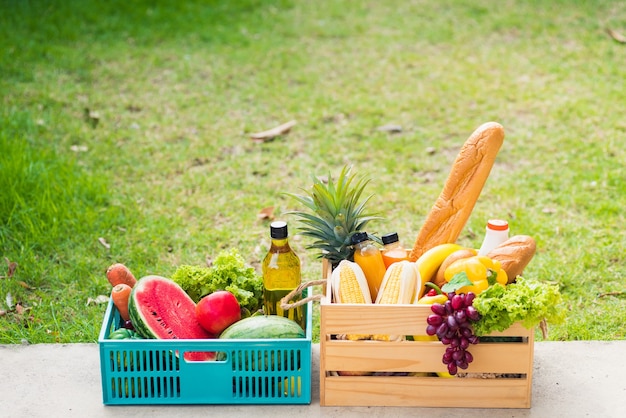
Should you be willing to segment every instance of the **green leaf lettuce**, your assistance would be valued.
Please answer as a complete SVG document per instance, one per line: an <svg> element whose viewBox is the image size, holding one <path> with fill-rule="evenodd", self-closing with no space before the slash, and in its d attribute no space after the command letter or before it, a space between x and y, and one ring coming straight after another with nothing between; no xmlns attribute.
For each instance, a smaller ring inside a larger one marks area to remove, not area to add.
<svg viewBox="0 0 626 418"><path fill-rule="evenodd" d="M231 292L237 299L241 307L253 312L261 308L263 292L263 285L262 278L258 275L253 267L246 265L245 261L236 249L220 251L210 267L186 265L179 266L171 278L181 286L196 303L203 297L218 290L225 290Z"/></svg>
<svg viewBox="0 0 626 418"><path fill-rule="evenodd" d="M510 284L505 287L500 285L493 285L477 296L473 303L473 305L481 315L481 319L472 326L476 335L486 335L494 331L503 331L516 322L521 322L523 326L529 329L535 327L543 320L552 323L563 323L565 316L565 310L562 304L562 299L558 286L545 283L535 279L527 279L519 276L514 283Z"/></svg>

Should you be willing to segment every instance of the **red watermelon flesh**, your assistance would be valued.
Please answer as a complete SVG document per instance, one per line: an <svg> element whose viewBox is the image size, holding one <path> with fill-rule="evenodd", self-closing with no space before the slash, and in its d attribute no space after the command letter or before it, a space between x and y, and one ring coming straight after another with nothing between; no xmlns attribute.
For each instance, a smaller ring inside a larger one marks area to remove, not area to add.
<svg viewBox="0 0 626 418"><path fill-rule="evenodd" d="M215 336L207 332L199 323L196 318L195 311L196 304L178 284L171 280L160 276L152 275L141 278L133 288L129 302L129 315L136 331L146 338L167 339L206 339L215 338ZM211 352L186 352L184 358L190 361L214 360L215 354Z"/></svg>
<svg viewBox="0 0 626 418"><path fill-rule="evenodd" d="M133 288L129 304L129 315L132 310L132 321L137 331L147 338L170 339L198 339L214 337L201 327L195 316L195 303L179 285L172 280L159 276L152 275L141 278Z"/></svg>

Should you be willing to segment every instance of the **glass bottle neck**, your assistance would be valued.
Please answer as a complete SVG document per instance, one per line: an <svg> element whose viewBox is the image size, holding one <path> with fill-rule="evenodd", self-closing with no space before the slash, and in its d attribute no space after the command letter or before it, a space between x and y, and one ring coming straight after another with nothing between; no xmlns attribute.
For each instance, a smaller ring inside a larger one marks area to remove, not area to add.
<svg viewBox="0 0 626 418"><path fill-rule="evenodd" d="M290 251L290 247L289 245L288 238L272 238L271 241L271 246L270 251L276 251L280 250L280 252L283 252Z"/></svg>
<svg viewBox="0 0 626 418"><path fill-rule="evenodd" d="M395 248L400 248L400 243L399 241L395 241L384 245L384 249L386 250L397 249Z"/></svg>

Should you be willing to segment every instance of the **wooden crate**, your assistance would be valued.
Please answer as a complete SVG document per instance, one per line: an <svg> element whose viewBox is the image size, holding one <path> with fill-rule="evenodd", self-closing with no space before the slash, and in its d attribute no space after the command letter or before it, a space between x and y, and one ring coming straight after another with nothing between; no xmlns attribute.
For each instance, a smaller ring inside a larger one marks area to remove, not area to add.
<svg viewBox="0 0 626 418"><path fill-rule="evenodd" d="M531 396L534 343L534 332L516 324L504 332L490 334L494 337L509 337L506 342L482 342L469 348L475 359L464 372L481 375L472 377L458 377L416 376L409 373L422 372L434 373L448 370L441 360L446 347L438 341L399 341L391 342L367 340L355 341L336 339L337 334L354 334L425 335L426 318L431 312L429 306L407 305L367 305L331 303L331 286L327 284L324 297L320 300L320 404L324 406L408 406L431 407L498 408L531 408ZM361 372L378 372L379 375L362 376L338 376L336 371ZM324 277L330 277L330 267L324 263ZM385 372L401 372L409 375L380 375Z"/></svg>

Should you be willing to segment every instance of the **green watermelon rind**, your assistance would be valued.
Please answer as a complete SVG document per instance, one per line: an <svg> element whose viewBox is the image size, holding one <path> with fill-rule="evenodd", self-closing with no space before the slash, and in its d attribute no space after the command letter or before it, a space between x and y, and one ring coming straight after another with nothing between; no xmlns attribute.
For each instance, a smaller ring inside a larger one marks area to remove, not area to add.
<svg viewBox="0 0 626 418"><path fill-rule="evenodd" d="M238 321L231 325L222 332L219 337L221 339L281 339L304 338L306 337L304 330L294 321L277 315L260 315L246 318Z"/></svg>
<svg viewBox="0 0 626 418"><path fill-rule="evenodd" d="M152 333L148 327L144 325L143 319L136 306L135 300L132 296L132 291L129 300L129 317L132 324L136 332L143 337L147 339L155 339L158 337Z"/></svg>
<svg viewBox="0 0 626 418"><path fill-rule="evenodd" d="M141 278L133 288L129 301L129 316L136 331L145 338L152 339L208 339L213 337L200 326L195 316L195 303L180 286L171 280L160 276L152 275ZM159 284L159 293L151 296L156 301L161 299L170 303L175 300L179 301L181 309L157 312L157 315L146 316L143 312L152 308L146 304L145 299L150 296L147 292L155 288L149 289L155 284ZM165 322L169 325L162 327L155 318L168 318L172 319ZM162 328L168 328L171 332L164 332ZM180 321L181 316L185 319Z"/></svg>

